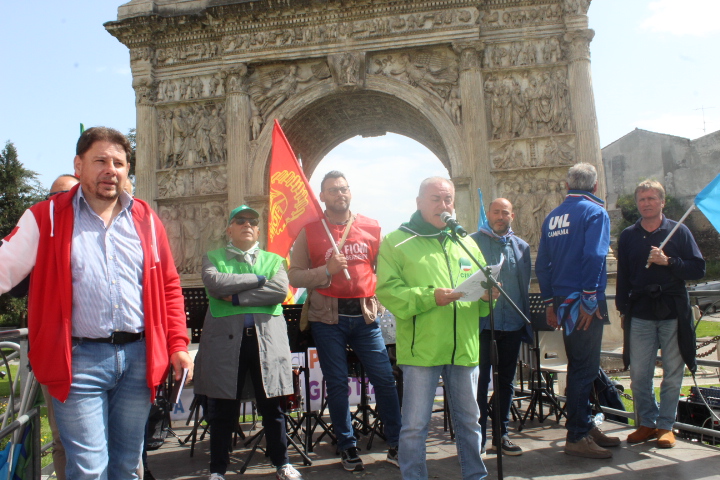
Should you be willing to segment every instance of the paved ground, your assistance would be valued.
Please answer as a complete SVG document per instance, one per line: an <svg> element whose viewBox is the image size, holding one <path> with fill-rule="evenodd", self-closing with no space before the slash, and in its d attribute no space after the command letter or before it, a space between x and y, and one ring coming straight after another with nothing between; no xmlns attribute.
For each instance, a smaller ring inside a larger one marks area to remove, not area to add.
<svg viewBox="0 0 720 480"><path fill-rule="evenodd" d="M546 420L543 424L531 423L521 432L512 431L513 439L526 450L520 457L503 457L504 479L569 480L590 478L604 480L632 480L637 479L672 480L720 479L720 449L693 442L680 440L675 448L662 450L655 447L654 442L630 446L625 443L613 450L616 456L609 460L590 460L567 456L562 451L566 431L552 420ZM400 479L399 470L385 461L385 451L381 441L376 441L371 451L364 449L367 439L363 438L361 442L366 471L354 474L345 472L341 467L331 445L322 442L311 455L313 466L302 466L300 456L292 454L291 459L307 480L340 480L354 478ZM148 462L156 480L183 479L206 479L208 474L208 438L198 444L193 458L189 456L189 446L179 446L177 440L169 439L159 450L152 452ZM435 414L427 444L430 479L461 479L454 443L443 429L442 414ZM227 476L228 480L244 478L261 480L274 478L274 471L261 454L256 454L244 477L239 474L240 464L248 450L241 448L233 454L233 466ZM607 422L603 426L605 431L620 436L623 440L632 430L625 425ZM497 459L493 454L484 457L492 480L497 478ZM182 437L188 431L184 427L177 430Z"/></svg>

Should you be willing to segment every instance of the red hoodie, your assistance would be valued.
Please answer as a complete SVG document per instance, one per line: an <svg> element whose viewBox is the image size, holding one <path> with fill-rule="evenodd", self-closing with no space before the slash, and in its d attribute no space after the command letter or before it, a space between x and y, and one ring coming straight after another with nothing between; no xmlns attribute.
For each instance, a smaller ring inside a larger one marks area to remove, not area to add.
<svg viewBox="0 0 720 480"><path fill-rule="evenodd" d="M56 195L33 206L24 213L15 229L6 237L0 250L0 292L6 292L31 272L28 308L28 322L30 347L29 360L38 381L47 386L51 395L63 402L68 398L72 376L71 367L72 297L71 251L74 219L73 198L77 190L78 185L68 192ZM147 383L154 397L155 387L165 380L169 366L169 358L174 352L187 351L188 342L183 295L164 227L158 217L144 200L134 199L132 217L143 248L143 292L144 322L147 350Z"/></svg>

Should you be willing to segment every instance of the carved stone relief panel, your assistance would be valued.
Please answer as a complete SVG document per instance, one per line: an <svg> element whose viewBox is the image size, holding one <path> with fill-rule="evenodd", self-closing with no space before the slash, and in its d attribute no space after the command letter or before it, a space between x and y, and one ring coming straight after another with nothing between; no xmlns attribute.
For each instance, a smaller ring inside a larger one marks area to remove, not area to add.
<svg viewBox="0 0 720 480"><path fill-rule="evenodd" d="M462 8L458 9L379 17L352 21L326 22L320 21L313 25L279 28L267 30L260 28L255 32L223 36L221 43L222 53L229 54L261 49L275 48L287 46L308 45L343 42L354 39L377 38L425 31L429 33L435 30L461 25L472 25L477 15L475 9ZM262 16L258 15L258 20L262 21Z"/></svg>
<svg viewBox="0 0 720 480"><path fill-rule="evenodd" d="M225 164L209 166L198 168L179 168L168 170L158 171L157 175L158 187L158 199L177 198L182 198L188 196L213 195L227 192L227 173Z"/></svg>
<svg viewBox="0 0 720 480"><path fill-rule="evenodd" d="M429 49L411 50L399 52L374 54L368 61L368 73L386 76L406 83L413 87L423 91L438 102L448 114L455 124L461 124L461 108L462 104L458 87L459 70L458 55L449 48Z"/></svg>
<svg viewBox="0 0 720 480"><path fill-rule="evenodd" d="M227 71L220 71L211 75L199 75L195 76L161 80L158 82L157 95L157 103L174 102L192 100L214 97L223 97L225 94L225 79L227 75Z"/></svg>
<svg viewBox="0 0 720 480"><path fill-rule="evenodd" d="M566 14L575 15L586 15L592 0L564 0L564 10Z"/></svg>
<svg viewBox="0 0 720 480"><path fill-rule="evenodd" d="M512 203L515 216L512 226L515 233L529 243L532 249L536 250L539 243L542 224L547 215L564 200L566 194L565 185L566 169L544 169L542 170L506 172L496 174L499 196L506 198Z"/></svg>
<svg viewBox="0 0 720 480"><path fill-rule="evenodd" d="M202 258L206 252L224 246L227 242L226 236L227 218L227 201L209 201L201 203L188 203L166 204L159 206L159 214L166 230L176 267L181 274L200 274Z"/></svg>
<svg viewBox="0 0 720 480"><path fill-rule="evenodd" d="M157 88L157 83L146 77L138 77L133 80L133 86L136 96L136 105L152 105L155 103L158 91Z"/></svg>
<svg viewBox="0 0 720 480"><path fill-rule="evenodd" d="M496 9L488 8L479 9L479 14L476 23L486 28L499 27L518 27L548 23L558 23L562 20L563 10L563 6L559 4L553 4L544 6L519 8Z"/></svg>
<svg viewBox="0 0 720 480"><path fill-rule="evenodd" d="M310 63L282 65L271 65L259 67L249 74L248 83L248 92L252 101L251 110L261 116L264 122L270 113L290 98L318 81L326 79L331 76L327 63L324 61L320 63ZM253 133L253 138L258 138Z"/></svg>
<svg viewBox="0 0 720 480"><path fill-rule="evenodd" d="M226 125L223 103L196 103L177 106L173 108L158 108L158 142L160 154L158 168L162 169L210 164L224 163L226 156Z"/></svg>
<svg viewBox="0 0 720 480"><path fill-rule="evenodd" d="M220 42L212 41L205 41L203 42L187 43L179 45L172 45L156 49L154 53L154 64L160 67L181 63L212 59L218 57L221 53L221 46Z"/></svg>
<svg viewBox="0 0 720 480"><path fill-rule="evenodd" d="M563 135L502 142L491 142L491 161L495 170L510 170L551 167L575 164L575 156L574 135Z"/></svg>
<svg viewBox="0 0 720 480"><path fill-rule="evenodd" d="M345 52L347 53L328 55L328 64L334 79L338 86L346 88L364 87L366 70L365 52Z"/></svg>
<svg viewBox="0 0 720 480"><path fill-rule="evenodd" d="M539 64L550 64L567 60L562 47L561 37L555 36L545 37L508 42L489 43L485 46L483 58L483 67L487 69L528 66Z"/></svg>
<svg viewBox="0 0 720 480"><path fill-rule="evenodd" d="M571 131L570 105L566 66L554 69L542 69L534 71L490 72L484 81L484 90L489 119L490 137L495 140L531 136L566 133Z"/></svg>

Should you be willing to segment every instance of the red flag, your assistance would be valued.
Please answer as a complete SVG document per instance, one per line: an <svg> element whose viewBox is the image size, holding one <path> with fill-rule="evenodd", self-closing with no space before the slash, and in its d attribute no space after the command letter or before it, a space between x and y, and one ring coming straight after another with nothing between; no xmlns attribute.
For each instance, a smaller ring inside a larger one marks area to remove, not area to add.
<svg viewBox="0 0 720 480"><path fill-rule="evenodd" d="M270 170L270 202L269 213L268 246L267 250L286 258L293 243L302 229L308 224L322 218L323 212L277 120L275 120L272 138L272 150Z"/></svg>

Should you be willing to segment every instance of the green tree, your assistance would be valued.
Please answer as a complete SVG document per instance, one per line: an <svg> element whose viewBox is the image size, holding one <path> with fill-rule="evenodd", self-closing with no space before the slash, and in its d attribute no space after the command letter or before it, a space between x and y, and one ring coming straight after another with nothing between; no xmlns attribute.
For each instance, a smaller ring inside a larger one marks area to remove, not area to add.
<svg viewBox="0 0 720 480"><path fill-rule="evenodd" d="M26 209L46 196L47 192L42 187L37 179L37 174L33 171L26 169L18 159L17 151L14 145L8 141L0 154L0 238L5 238L15 227L18 221ZM19 325L26 312L26 299L14 299L8 295L1 295L0 300L0 325Z"/></svg>
<svg viewBox="0 0 720 480"><path fill-rule="evenodd" d="M136 128L131 128L126 135L126 137L130 143L132 151L132 153L128 161L130 164L130 170L129 175L135 176L136 158Z"/></svg>

